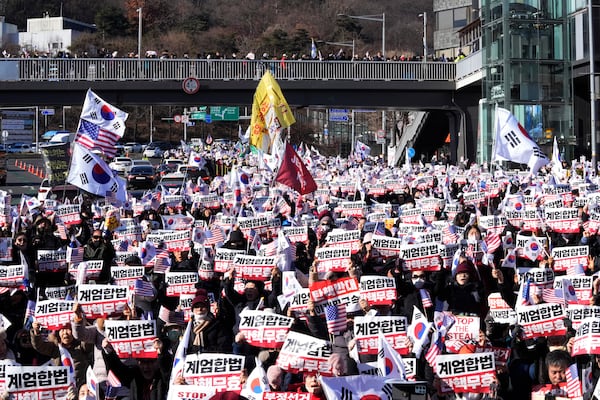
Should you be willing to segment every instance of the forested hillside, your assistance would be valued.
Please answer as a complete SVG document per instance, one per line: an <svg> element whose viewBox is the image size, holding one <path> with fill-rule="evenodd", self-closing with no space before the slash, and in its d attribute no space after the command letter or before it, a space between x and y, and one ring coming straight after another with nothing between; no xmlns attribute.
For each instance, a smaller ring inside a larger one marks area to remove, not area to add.
<svg viewBox="0 0 600 400"><path fill-rule="evenodd" d="M385 44L387 57L422 53L423 21L418 15L424 11L431 12L432 0L249 0L106 0L99 2L84 0L0 0L7 22L16 24L21 32L26 30L26 18L43 16L47 12L51 16L62 16L96 25L98 29L95 34L86 35L72 46L71 53L95 55L103 48L108 52L118 51L119 56L137 52L138 20L137 8L142 7L142 50L166 51L172 55L181 56L186 52L191 57L205 54L243 57L252 50L259 58L264 53L274 56L309 53L311 38L315 39L323 57L341 50L351 53L350 46L328 45L323 42L355 43L357 54L376 54L382 47L382 28L381 15L385 12ZM338 14L361 16L369 15L380 21L349 18Z"/></svg>

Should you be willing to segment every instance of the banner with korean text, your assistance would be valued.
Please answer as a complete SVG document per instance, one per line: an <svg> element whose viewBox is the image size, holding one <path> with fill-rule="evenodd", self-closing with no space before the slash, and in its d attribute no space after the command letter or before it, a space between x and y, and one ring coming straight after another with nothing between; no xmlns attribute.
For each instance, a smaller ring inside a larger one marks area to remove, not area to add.
<svg viewBox="0 0 600 400"><path fill-rule="evenodd" d="M5 368L5 373L6 391L10 394L10 398L19 399L66 399L70 384L69 377L69 368L65 366L19 366L7 365Z"/></svg>
<svg viewBox="0 0 600 400"><path fill-rule="evenodd" d="M86 284L78 286L77 300L81 306L87 318L93 319L98 318L105 318L116 314L120 316L128 302L129 295L129 291L127 287L112 285L101 285L97 284L91 285Z"/></svg>
<svg viewBox="0 0 600 400"><path fill-rule="evenodd" d="M276 365L285 370L292 373L303 372L312 372L327 375L331 375L331 367L327 361L332 353L331 345L328 341L314 338L315 337L291 331L288 334L276 361Z"/></svg>
<svg viewBox="0 0 600 400"><path fill-rule="evenodd" d="M36 301L35 311L34 315L36 322L38 322L44 327L50 330L57 330L66 325L70 326L71 317L73 313L73 309L75 302L73 301L52 299L48 300Z"/></svg>
<svg viewBox="0 0 600 400"><path fill-rule="evenodd" d="M378 354L378 339L379 335L383 335L393 348L397 350L400 354L405 355L409 353L409 349L406 347L407 331L408 326L406 317L402 316L384 316L362 317L357 316L354 320L354 333L358 348L358 354Z"/></svg>
<svg viewBox="0 0 600 400"><path fill-rule="evenodd" d="M494 353L489 352L484 353L466 354L438 355L435 362L436 365L435 370L441 379L452 388L454 392L481 393L488 393L490 390L490 385L496 382L495 371Z"/></svg>
<svg viewBox="0 0 600 400"><path fill-rule="evenodd" d="M524 338L529 339L546 336L558 336L565 335L567 330L564 321L566 314L563 304L553 303L543 303L536 305L518 307L517 311L518 323L523 329Z"/></svg>
<svg viewBox="0 0 600 400"><path fill-rule="evenodd" d="M315 310L318 315L325 315L325 306L332 305L345 304L347 309L357 305L360 298L360 292L357 280L354 278L348 277L335 280L336 281L318 281L309 286L310 292L310 296L313 301L315 306Z"/></svg>
<svg viewBox="0 0 600 400"><path fill-rule="evenodd" d="M183 377L188 384L196 385L215 389L217 392L228 391L237 391L241 390L240 375L244 368L244 356L220 353L203 353L199 354L190 354L186 356L183 369Z"/></svg>
<svg viewBox="0 0 600 400"><path fill-rule="evenodd" d="M573 356L595 354L600 354L600 320L590 318L583 321L580 325L576 332L576 335L574 339L573 348L571 354Z"/></svg>
<svg viewBox="0 0 600 400"><path fill-rule="evenodd" d="M395 279L393 278L375 275L360 276L360 294L361 298L366 299L370 305L392 305L397 298L396 285Z"/></svg>
<svg viewBox="0 0 600 400"><path fill-rule="evenodd" d="M236 255L233 262L237 276L243 279L265 281L270 279L273 268L276 266L276 257L269 257L246 255Z"/></svg>
<svg viewBox="0 0 600 400"><path fill-rule="evenodd" d="M294 319L274 313L256 310L245 310L240 313L240 319L239 328L240 332L244 334L247 342L251 345L259 347L270 348L274 349L279 348L283 345L287 334L293 323Z"/></svg>
<svg viewBox="0 0 600 400"><path fill-rule="evenodd" d="M157 351L154 347L154 341L156 338L156 320L105 320L105 332L106 336L114 348L120 359L133 358L157 358Z"/></svg>

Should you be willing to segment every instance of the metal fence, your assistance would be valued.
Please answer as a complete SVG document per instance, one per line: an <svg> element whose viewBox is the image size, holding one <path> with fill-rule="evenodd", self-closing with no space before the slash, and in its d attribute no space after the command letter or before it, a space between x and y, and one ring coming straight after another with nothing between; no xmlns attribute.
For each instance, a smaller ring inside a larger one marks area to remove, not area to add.
<svg viewBox="0 0 600 400"><path fill-rule="evenodd" d="M269 69L278 80L327 80L370 81L456 81L456 64L448 62L417 62L395 61L384 62L364 61L303 61L238 60L176 59L127 59L109 58L95 59L9 58L0 60L0 81L180 81L191 76L203 80L259 80L265 70Z"/></svg>

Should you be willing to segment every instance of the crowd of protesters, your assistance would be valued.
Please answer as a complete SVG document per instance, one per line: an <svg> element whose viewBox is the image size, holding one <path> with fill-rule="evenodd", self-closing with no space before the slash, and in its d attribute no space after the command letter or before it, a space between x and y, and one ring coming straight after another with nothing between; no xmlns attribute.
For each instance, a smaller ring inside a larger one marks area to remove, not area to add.
<svg viewBox="0 0 600 400"><path fill-rule="evenodd" d="M585 173L585 163L578 163L557 183L545 168L535 177L497 167L432 164L390 168L369 157L326 158L313 148L300 147L297 152L312 172L320 189L305 196L273 183L274 174L265 161L250 153L237 154L233 148L216 151L209 146L196 153L207 159L226 156L239 161L228 177L214 177L211 183L190 180L180 191L146 194L142 199L115 206L86 195L67 201L81 206L77 224L64 224L53 210L55 203L24 205L6 224L12 226L10 260L5 259L5 265L28 265L28 278L21 286L2 288L0 312L11 324L0 333L0 358L25 366L61 365L61 348L67 348L73 360L76 384L71 398L166 399L170 385L186 384L185 374L171 377L174 360L187 326L179 299L169 295L164 271L198 273L190 309L191 332L185 345L187 354L237 354L245 357L244 370L240 379L242 387L255 367L264 369L271 392L309 393L311 399L326 399L320 375L357 376L363 365L377 360L377 355L355 354L357 343L353 327L355 318L402 316L411 325L418 309L429 322L438 321L439 315L479 317L479 335L440 347L440 354L469 354L493 349L509 349L510 356L496 367L493 381L486 390L453 390L426 357L435 340L416 351L416 339L408 334L404 343L394 346L407 358L416 358L410 380L427 382L427 393L433 399L496 397L518 399L549 395L567 397L567 370L575 363L587 399L600 375L600 347L584 355L572 355L576 331L564 313L562 334L528 335L521 322L496 321L488 303L489 295L497 294L513 309L520 306L533 307L560 300L547 298L543 286L522 277L529 270L549 271L552 276L594 277L600 269L600 242L597 235L594 174ZM50 289L78 284L116 285L110 269L117 265L117 253L126 251L136 253L124 259L124 266L144 266L142 280L151 284L152 292L139 296L114 313L91 319L78 302L76 291L67 295L75 301L69 322L50 332L28 313L28 302L45 300ZM251 309L293 317L292 331L330 342L327 372L299 368L286 370L278 360L279 349L256 347L240 330L240 314ZM291 271L301 287L313 290L318 283L374 276L391 278L395 292L392 301L383 305L361 296L348 305L345 326L331 334L312 297L299 308L280 300L285 290L284 273ZM157 321L156 358L120 359L104 328L111 321L135 320L144 318ZM167 229L169 217L191 217L190 231L197 226L214 235L216 227L224 234L223 240L195 239L184 250L170 249L165 257L148 260L143 253L148 236ZM232 265L224 272L214 272L216 248L235 250L251 255L264 255L271 250L278 261L265 279L239 279L239 269ZM446 263L439 257L429 265L413 266L412 259L381 245L383 237L400 240L403 248L418 248L431 232L440 232L440 246L458 244L460 250ZM71 248L81 247L84 261L101 260L102 268L94 279L78 276L60 268L42 271L38 267L41 252ZM356 246L342 268L327 272L320 268L317 250L338 245L329 238L346 231L359 231ZM562 233L536 214L534 223L520 215L519 201L538 211L552 202L554 208L577 209L577 232ZM588 261L574 269L557 269L551 248L585 247ZM308 226L306 237L293 243L293 259L286 260L286 251L280 251L284 227ZM118 222L127 220L142 228L139 236L124 246ZM513 244L517 237L545 239L533 257ZM597 316L599 280L594 280L588 296L578 304ZM239 221L262 216L281 223L255 229L245 229ZM122 384L117 393L110 391L109 372L115 374ZM500 227L482 223L485 216L505 217ZM100 385L91 392L86 374L89 366ZM239 390L220 393L222 398L239 398ZM219 202L201 203L215 194ZM234 218L228 227L223 217Z"/></svg>

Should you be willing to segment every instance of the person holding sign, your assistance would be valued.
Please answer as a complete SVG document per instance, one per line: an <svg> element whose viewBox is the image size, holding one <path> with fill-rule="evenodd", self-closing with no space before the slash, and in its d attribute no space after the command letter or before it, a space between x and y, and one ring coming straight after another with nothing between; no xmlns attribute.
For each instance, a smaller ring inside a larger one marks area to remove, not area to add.
<svg viewBox="0 0 600 400"><path fill-rule="evenodd" d="M75 373L77 388L86 382L86 371L89 365L88 356L92 350L91 346L74 338L70 324L62 327L49 336L49 341L44 341L41 332L42 327L40 323L36 321L32 325L30 333L33 348L41 354L51 357L54 365L61 366L61 353L58 345L63 346L70 354L73 361L73 366Z"/></svg>

